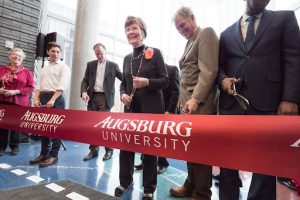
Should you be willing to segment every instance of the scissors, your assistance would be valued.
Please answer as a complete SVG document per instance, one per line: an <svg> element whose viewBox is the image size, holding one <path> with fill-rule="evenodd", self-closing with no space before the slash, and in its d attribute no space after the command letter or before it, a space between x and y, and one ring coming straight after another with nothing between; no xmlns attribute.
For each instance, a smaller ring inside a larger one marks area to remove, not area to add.
<svg viewBox="0 0 300 200"><path fill-rule="evenodd" d="M133 88L131 93L130 96L131 102L127 105L126 106L127 110L130 110L131 109L131 105L132 99L136 92L136 88Z"/></svg>
<svg viewBox="0 0 300 200"><path fill-rule="evenodd" d="M244 110L247 110L247 106L251 105L249 104L249 100L243 96L238 93L237 93L235 85L235 83L233 83L232 86L233 91L233 95L236 100L239 104Z"/></svg>

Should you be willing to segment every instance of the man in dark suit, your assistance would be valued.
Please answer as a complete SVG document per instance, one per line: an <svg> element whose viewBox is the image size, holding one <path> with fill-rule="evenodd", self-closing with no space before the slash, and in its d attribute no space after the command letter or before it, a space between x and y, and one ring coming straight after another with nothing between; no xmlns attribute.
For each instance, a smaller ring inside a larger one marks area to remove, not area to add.
<svg viewBox="0 0 300 200"><path fill-rule="evenodd" d="M110 111L114 104L115 90L115 80L116 76L119 80L122 80L122 74L117 64L106 59L106 49L104 45L100 43L94 45L93 49L97 58L98 59L87 63L85 75L81 83L81 96L83 100L87 103L87 109L94 111ZM97 156L98 156L99 147L95 145L89 145L90 153L84 157L84 161L89 160ZM106 152L103 158L103 161L110 159L113 153L113 149L105 147Z"/></svg>
<svg viewBox="0 0 300 200"><path fill-rule="evenodd" d="M166 68L168 73L169 81L168 87L167 87L163 89L163 93L165 109L165 114L173 114L177 113L176 110L179 97L179 71L177 67L175 66L167 65L166 63ZM169 163L165 157L158 157L158 169L157 174L161 174L166 170L169 165ZM143 168L143 163L139 163L141 164L135 165L136 170L142 170ZM141 156L141 160L143 160L143 153Z"/></svg>
<svg viewBox="0 0 300 200"><path fill-rule="evenodd" d="M265 8L270 0L246 0L246 12L238 21L228 28L221 34L220 41L219 68L218 81L221 90L220 93L219 108L220 114L227 115L295 115L299 112L297 104L300 100L300 47L299 28L293 11L267 11ZM248 200L276 200L276 184L275 177L261 174L253 173L252 180L248 195ZM220 191L219 189L220 200L239 200L239 188L241 184L237 170L221 168L220 179ZM249 106L243 108L234 95L234 84L237 92L249 100Z"/></svg>

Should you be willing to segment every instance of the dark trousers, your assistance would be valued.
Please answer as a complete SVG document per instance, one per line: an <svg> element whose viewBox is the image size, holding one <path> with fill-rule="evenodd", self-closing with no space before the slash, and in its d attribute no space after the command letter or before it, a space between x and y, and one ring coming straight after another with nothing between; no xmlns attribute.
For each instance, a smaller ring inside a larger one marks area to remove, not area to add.
<svg viewBox="0 0 300 200"><path fill-rule="evenodd" d="M253 173L251 184L249 190L248 196L248 200L276 200L276 177L261 174ZM239 200L239 189L241 185L241 181L239 177L238 170L227 169L225 168L221 168L220 173L220 177L219 196L220 200ZM250 106L248 108L246 111L242 109L238 103L235 103L230 110L220 109L220 114L223 115L276 115L276 112L261 112Z"/></svg>
<svg viewBox="0 0 300 200"><path fill-rule="evenodd" d="M18 146L20 142L20 132L18 131L4 129L0 129L0 149L6 150L5 149L7 148L8 144L11 149L18 148ZM0 102L1 104L10 105L15 105L15 104L8 102Z"/></svg>
<svg viewBox="0 0 300 200"><path fill-rule="evenodd" d="M58 152L60 148L62 142L61 139L55 138L50 138L43 136L41 138L41 151L40 155L46 156L49 157L56 157L58 156ZM61 109L65 108L65 103L64 98L62 95L58 97L55 102L53 108L61 108ZM45 94L41 93L40 96L40 101L42 105L46 105L53 95L53 93Z"/></svg>
<svg viewBox="0 0 300 200"><path fill-rule="evenodd" d="M156 164L160 167L168 167L169 165L169 163L165 157L158 157L158 164ZM143 161L144 155L145 154L141 154L141 161Z"/></svg>
<svg viewBox="0 0 300 200"><path fill-rule="evenodd" d="M102 92L93 92L92 96L90 97L90 101L88 103L88 108L87 106L88 111L101 111L105 112L106 111L110 111L110 109L109 109L105 99L105 94ZM90 145L89 147L90 151L94 153L98 153L99 149L99 146L94 145ZM105 148L106 152L110 151L113 152L113 149L106 147Z"/></svg>
<svg viewBox="0 0 300 200"><path fill-rule="evenodd" d="M12 149L18 148L20 141L20 132L18 131L9 130L5 129L0 129L0 149L1 149L5 150L9 144L9 147Z"/></svg>
<svg viewBox="0 0 300 200"><path fill-rule="evenodd" d="M187 162L188 176L183 186L187 189L188 193L191 193L193 197L194 198L202 200L210 200L211 198L212 193L210 189L212 185L212 166L200 164L195 163Z"/></svg>
<svg viewBox="0 0 300 200"><path fill-rule="evenodd" d="M143 161L142 159L143 165L143 181L144 193L154 193L156 188L157 182L157 157L151 155L143 154ZM119 177L121 186L125 188L126 188L133 182L134 164L134 160L135 154L136 153L127 151L121 150L120 151L120 158L119 156L120 162L119 161L120 166Z"/></svg>
<svg viewBox="0 0 300 200"><path fill-rule="evenodd" d="M169 165L169 163L165 157L158 157L158 166L161 167L168 167Z"/></svg>

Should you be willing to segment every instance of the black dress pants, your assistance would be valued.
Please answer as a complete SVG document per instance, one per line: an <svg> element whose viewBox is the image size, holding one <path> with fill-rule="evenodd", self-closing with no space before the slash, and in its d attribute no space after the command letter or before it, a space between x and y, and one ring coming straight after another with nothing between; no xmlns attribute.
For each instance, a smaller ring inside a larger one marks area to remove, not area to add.
<svg viewBox="0 0 300 200"><path fill-rule="evenodd" d="M161 167L168 167L169 165L169 163L165 157L158 157L158 166ZM141 160L142 162L144 158L144 154L141 154Z"/></svg>
<svg viewBox="0 0 300 200"><path fill-rule="evenodd" d="M276 200L276 177L261 174L253 173L252 179L249 190L247 200ZM220 177L219 196L220 200L239 200L239 189L241 185L241 179L240 181L238 170L229 169L221 168L220 173ZM263 112L257 110L250 105L247 110L243 110L239 104L235 103L229 110L220 109L220 114L223 115L276 115L276 112ZM246 95L243 92L242 95Z"/></svg>
<svg viewBox="0 0 300 200"><path fill-rule="evenodd" d="M158 157L158 166L161 167L168 167L169 165L169 161L168 163L167 158L163 157Z"/></svg>
<svg viewBox="0 0 300 200"><path fill-rule="evenodd" d="M18 131L4 129L0 129L0 149L5 150L7 148L8 144L11 149L18 148L20 141L20 132ZM0 104L11 105L16 105L16 104L8 102L0 102Z"/></svg>
<svg viewBox="0 0 300 200"><path fill-rule="evenodd" d="M89 101L87 109L90 111L110 111L110 110L106 102L105 95L105 93L103 92L93 92L91 98L90 96L90 101ZM96 153L98 154L99 148L99 146L95 145L90 145L89 148L91 152ZM106 147L105 148L106 152L110 152L109 151L113 152L113 149Z"/></svg>
<svg viewBox="0 0 300 200"><path fill-rule="evenodd" d="M58 152L62 143L61 139L57 138L51 138L43 136L41 138L41 151L40 155L42 155L48 157L56 157L58 156ZM47 103L52 97L54 93L45 93L47 94L41 93L40 96L40 101L42 105L46 105ZM65 108L65 103L64 98L62 95L58 97L55 102L53 108L61 108L61 109Z"/></svg>
<svg viewBox="0 0 300 200"><path fill-rule="evenodd" d="M143 154L143 181L144 193L154 193L156 188L157 182L157 157L151 155ZM135 154L136 153L127 151L121 150L120 151L120 158L119 156L120 162L120 170L119 175L120 183L122 187L126 188L133 182L134 164L134 160Z"/></svg>
<svg viewBox="0 0 300 200"><path fill-rule="evenodd" d="M20 141L20 133L21 132L12 130L4 129L0 129L0 149L5 150L9 144L9 147L12 149L18 148Z"/></svg>

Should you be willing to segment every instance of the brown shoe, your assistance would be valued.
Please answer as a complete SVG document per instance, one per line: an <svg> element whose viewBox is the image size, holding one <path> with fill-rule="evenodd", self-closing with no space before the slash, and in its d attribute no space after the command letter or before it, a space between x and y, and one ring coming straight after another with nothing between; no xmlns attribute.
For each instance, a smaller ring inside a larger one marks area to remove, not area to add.
<svg viewBox="0 0 300 200"><path fill-rule="evenodd" d="M34 165L32 164L37 164L45 160L46 160L47 157L45 156L40 155L34 159L29 161L29 164Z"/></svg>
<svg viewBox="0 0 300 200"><path fill-rule="evenodd" d="M51 157L43 161L39 164L39 167L46 167L52 165L56 163L58 159L57 157Z"/></svg>
<svg viewBox="0 0 300 200"><path fill-rule="evenodd" d="M182 186L175 188L171 188L169 192L174 196L179 197L189 197L191 196L191 192L190 192L183 186Z"/></svg>

